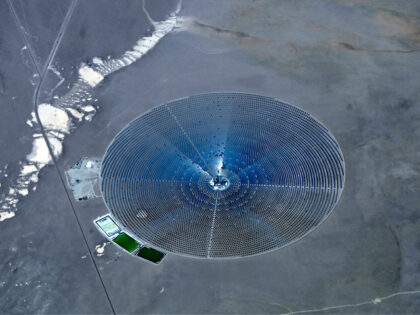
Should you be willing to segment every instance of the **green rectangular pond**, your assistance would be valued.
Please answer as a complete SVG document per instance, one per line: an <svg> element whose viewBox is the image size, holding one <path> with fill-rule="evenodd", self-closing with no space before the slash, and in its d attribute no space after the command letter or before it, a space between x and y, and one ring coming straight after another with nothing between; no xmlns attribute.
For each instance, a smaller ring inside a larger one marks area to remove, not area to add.
<svg viewBox="0 0 420 315"><path fill-rule="evenodd" d="M138 256L157 264L158 263L162 260L165 255L165 254L152 248L142 247L137 254Z"/></svg>
<svg viewBox="0 0 420 315"><path fill-rule="evenodd" d="M140 246L140 244L128 235L124 233L121 233L120 235L116 237L113 241L120 246L126 250L130 252L132 252Z"/></svg>

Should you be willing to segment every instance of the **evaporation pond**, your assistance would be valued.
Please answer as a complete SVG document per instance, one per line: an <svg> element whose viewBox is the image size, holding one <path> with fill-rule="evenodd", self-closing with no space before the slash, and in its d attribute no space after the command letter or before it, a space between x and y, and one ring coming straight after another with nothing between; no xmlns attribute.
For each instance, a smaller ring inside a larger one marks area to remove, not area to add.
<svg viewBox="0 0 420 315"><path fill-rule="evenodd" d="M162 260L165 255L165 254L152 248L142 247L137 254L138 256L148 260L152 262L157 264L158 263Z"/></svg>
<svg viewBox="0 0 420 315"><path fill-rule="evenodd" d="M124 233L121 233L120 235L116 237L113 241L119 245L126 250L130 252L132 252L140 246L140 244L135 240L128 235Z"/></svg>
<svg viewBox="0 0 420 315"><path fill-rule="evenodd" d="M108 237L111 237L113 235L120 233L120 229L112 219L110 216L106 216L96 221L96 223L104 232Z"/></svg>

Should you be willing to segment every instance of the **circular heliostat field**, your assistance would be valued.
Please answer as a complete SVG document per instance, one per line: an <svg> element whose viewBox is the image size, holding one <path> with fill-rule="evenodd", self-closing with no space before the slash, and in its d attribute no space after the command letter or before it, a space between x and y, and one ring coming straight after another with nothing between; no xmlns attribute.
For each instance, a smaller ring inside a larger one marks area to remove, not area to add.
<svg viewBox="0 0 420 315"><path fill-rule="evenodd" d="M104 200L115 219L139 240L170 252L201 257L217 258L253 255L287 245L302 237L318 225L330 214L340 197L344 182L344 160L338 144L327 128L303 110L269 97L237 93L213 93L193 96L156 107L133 121L119 133L108 148L102 163L101 186Z"/></svg>

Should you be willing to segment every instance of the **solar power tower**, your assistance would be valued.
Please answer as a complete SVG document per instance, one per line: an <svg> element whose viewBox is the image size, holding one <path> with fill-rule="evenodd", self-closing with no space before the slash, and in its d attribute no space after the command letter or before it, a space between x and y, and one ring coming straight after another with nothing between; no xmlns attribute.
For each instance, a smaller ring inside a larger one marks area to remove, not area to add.
<svg viewBox="0 0 420 315"><path fill-rule="evenodd" d="M343 189L345 172L343 155L337 142L327 128L305 111L270 97L238 93L211 93L191 96L156 107L128 124L115 138L105 152L100 175L102 196L113 218L134 237L164 251L197 257L212 258L225 258L249 256L280 248L295 242L316 228L332 211L339 199Z"/></svg>

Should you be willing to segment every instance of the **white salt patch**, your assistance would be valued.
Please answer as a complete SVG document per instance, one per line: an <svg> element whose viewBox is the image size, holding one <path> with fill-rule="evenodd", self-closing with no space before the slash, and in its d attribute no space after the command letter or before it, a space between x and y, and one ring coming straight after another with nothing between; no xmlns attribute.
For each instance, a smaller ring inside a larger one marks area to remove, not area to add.
<svg viewBox="0 0 420 315"><path fill-rule="evenodd" d="M15 199L13 195L11 196L7 196L4 200L9 202L13 202Z"/></svg>
<svg viewBox="0 0 420 315"><path fill-rule="evenodd" d="M53 136L61 140L64 140L64 134L56 131L49 131L48 134L49 135Z"/></svg>
<svg viewBox="0 0 420 315"><path fill-rule="evenodd" d="M31 182L35 182L34 183L38 182L38 173L34 173L36 174L31 175L31 177L29 178ZM35 188L37 187L33 187ZM36 189L32 189L34 190Z"/></svg>
<svg viewBox="0 0 420 315"><path fill-rule="evenodd" d="M32 150L30 154L27 155L27 158L30 162L42 164L48 164L51 160L50 154L49 154L47 145L46 144L43 138L35 138L33 142Z"/></svg>
<svg viewBox="0 0 420 315"><path fill-rule="evenodd" d="M95 107L91 106L93 105L88 105L80 108L82 109L82 110L86 112L91 112L96 111Z"/></svg>
<svg viewBox="0 0 420 315"><path fill-rule="evenodd" d="M25 196L29 193L29 190L26 188L22 188L24 189L19 189L18 192L20 195Z"/></svg>
<svg viewBox="0 0 420 315"><path fill-rule="evenodd" d="M15 193L15 189L11 187L9 189L9 194L11 195Z"/></svg>
<svg viewBox="0 0 420 315"><path fill-rule="evenodd" d="M15 216L15 214L16 213L7 211L4 211L0 212L0 222L3 221L7 219L9 219Z"/></svg>
<svg viewBox="0 0 420 315"><path fill-rule="evenodd" d="M103 80L103 76L100 73L85 65L79 69L79 74L82 80L83 80L87 83L92 87L94 87L100 82Z"/></svg>
<svg viewBox="0 0 420 315"><path fill-rule="evenodd" d="M81 113L75 109L73 108L68 107L68 108L65 109L70 112L70 114L74 117L79 121L83 118L83 113Z"/></svg>
<svg viewBox="0 0 420 315"><path fill-rule="evenodd" d="M8 196L5 198L3 199L6 201L10 204L14 204L18 202L18 198L17 200L12 194L12 196ZM5 208L3 204L3 209L6 209L6 206Z"/></svg>
<svg viewBox="0 0 420 315"><path fill-rule="evenodd" d="M32 121L28 119L26 122L30 127L33 127L33 122Z"/></svg>
<svg viewBox="0 0 420 315"><path fill-rule="evenodd" d="M38 111L39 117L43 126L48 129L57 130L65 133L69 133L71 125L71 122L67 114L64 110L60 109L49 104L40 104L38 107Z"/></svg>
<svg viewBox="0 0 420 315"><path fill-rule="evenodd" d="M103 64L103 63L102 59L98 58L99 57L95 57L92 59L92 63L97 64Z"/></svg>
<svg viewBox="0 0 420 315"><path fill-rule="evenodd" d="M62 142L57 139L48 137L48 139L52 147L53 153L55 157L59 157L61 155L63 147L62 146Z"/></svg>
<svg viewBox="0 0 420 315"><path fill-rule="evenodd" d="M90 122L90 120L91 122L94 116L94 112L93 114L89 114L84 117L85 120Z"/></svg>
<svg viewBox="0 0 420 315"><path fill-rule="evenodd" d="M49 163L53 160L49 152L47 144L43 138L35 138L33 142L32 152L26 156L29 162L36 163L41 167ZM52 147L53 153L55 157L61 156L62 148L62 143L57 139L53 137L47 137Z"/></svg>
<svg viewBox="0 0 420 315"><path fill-rule="evenodd" d="M37 171L37 167L34 165L24 165L21 170L20 172L20 176L24 176L28 175Z"/></svg>

